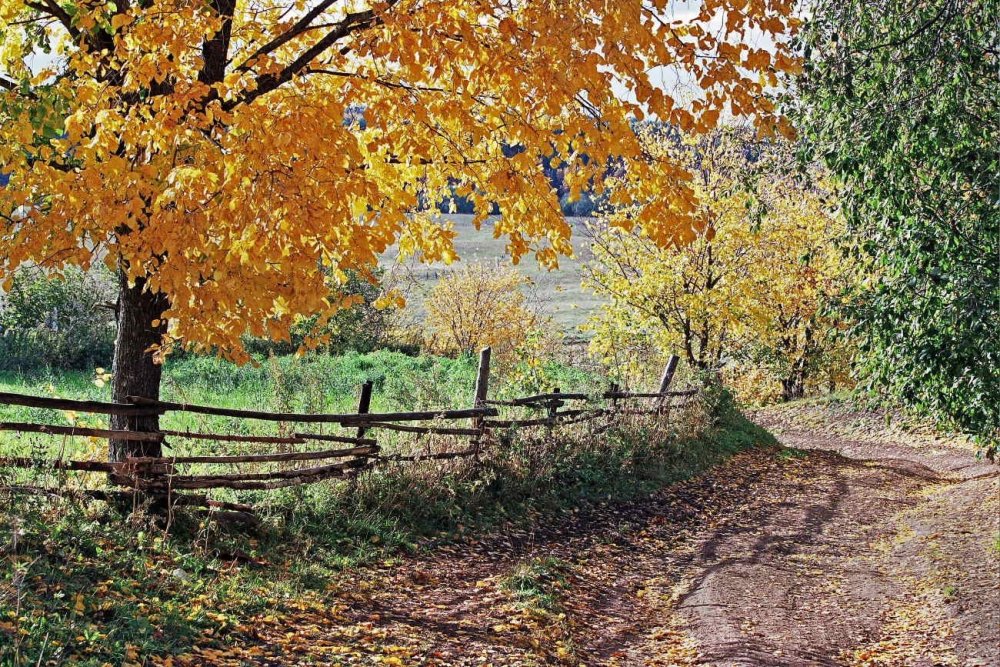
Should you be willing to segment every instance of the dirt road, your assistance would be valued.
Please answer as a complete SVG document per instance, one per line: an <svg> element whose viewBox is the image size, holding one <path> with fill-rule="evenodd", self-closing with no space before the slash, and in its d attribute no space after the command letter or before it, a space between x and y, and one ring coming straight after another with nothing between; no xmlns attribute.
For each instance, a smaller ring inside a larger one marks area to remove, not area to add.
<svg viewBox="0 0 1000 667"><path fill-rule="evenodd" d="M641 501L597 507L527 533L511 532L465 544L436 548L432 556L349 575L332 585L333 605L293 608L241 627L236 649L191 656L218 664L669 665L1000 665L1000 506L997 467L976 461L968 448L930 437L885 429L877 419L843 410L807 407L763 412L756 417L787 448L747 451L700 478L675 485Z"/></svg>

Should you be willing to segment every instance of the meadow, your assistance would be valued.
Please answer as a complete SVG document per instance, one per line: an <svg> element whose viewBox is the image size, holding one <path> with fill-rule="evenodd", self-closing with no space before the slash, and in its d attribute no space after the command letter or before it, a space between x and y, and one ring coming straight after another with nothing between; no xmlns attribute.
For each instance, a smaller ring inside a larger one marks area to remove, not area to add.
<svg viewBox="0 0 1000 667"><path fill-rule="evenodd" d="M259 357L254 363L239 366L214 357L181 356L166 362L161 398L168 401L231 408L277 412L324 413L355 413L361 384L370 380L373 384L371 412L470 408L477 361L469 357L408 356L394 351L382 350L365 354L353 352L336 357L318 353L303 356ZM535 369L522 366L500 367L492 376L491 397L505 398L559 387L564 392L596 393L607 386L598 374L550 361ZM29 373L0 373L0 392L90 400L110 401L111 389L94 373L53 369ZM39 434L0 432L0 451L5 455L44 457L54 455L102 459L105 442L87 438L63 438ZM283 435L293 430L291 425L182 412L168 412L160 421L165 430L247 435ZM0 421L107 427L103 416L16 406L0 406ZM172 454L245 453L260 445L241 445L173 438ZM399 434L380 433L379 441L390 447L412 440Z"/></svg>
<svg viewBox="0 0 1000 667"><path fill-rule="evenodd" d="M551 271L539 266L531 254L522 258L515 269L532 282L528 290L531 300L537 303L542 314L552 318L552 323L560 332L579 335L579 327L604 300L600 297L582 288L583 264L592 258L591 242L586 229L587 218L571 218L566 219L573 229L574 257L560 259L559 269ZM397 250L392 249L383 256L383 266L390 270L409 295L409 305L416 319L422 318L422 298L439 278L465 264L474 263L511 263L505 247L507 240L493 238L492 223L497 216L490 217L478 231L473 227L473 215L451 214L443 216L453 223L458 236L455 240L455 249L461 261L448 265L440 262L425 264L413 257L400 262Z"/></svg>

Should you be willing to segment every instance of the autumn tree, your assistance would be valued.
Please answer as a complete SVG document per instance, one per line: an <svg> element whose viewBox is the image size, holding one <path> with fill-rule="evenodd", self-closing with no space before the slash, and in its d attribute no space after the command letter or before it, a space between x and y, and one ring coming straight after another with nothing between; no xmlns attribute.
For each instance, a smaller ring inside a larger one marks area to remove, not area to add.
<svg viewBox="0 0 1000 667"><path fill-rule="evenodd" d="M457 354L472 354L484 347L490 346L499 361L509 360L520 347L526 343L533 332L543 321L529 302L525 289L529 284L528 279L511 267L472 264L445 275L436 282L425 300L426 324L430 337L430 348L438 352Z"/></svg>
<svg viewBox="0 0 1000 667"><path fill-rule="evenodd" d="M788 177L770 183L771 192L761 221L754 225L751 251L752 261L748 282L749 319L733 358L745 367L760 368L781 384L781 399L788 400L804 396L808 381L825 383L850 382L850 345L844 336L843 323L828 312L829 301L851 283L843 257L836 245L836 239L843 234L842 220L831 213L826 192L817 185L806 186Z"/></svg>
<svg viewBox="0 0 1000 667"><path fill-rule="evenodd" d="M678 14L667 2L456 0L365 0L296 2L156 0L96 3L79 0L0 0L0 165L9 178L0 201L0 281L26 262L49 268L105 262L120 276L112 397L158 397L161 369L155 361L177 344L245 361L241 336L286 338L298 315L316 315L319 328L341 303L325 289L323 266L342 278L349 269L365 273L393 243L430 261L454 259L453 229L432 212L415 213L419 202L431 203L454 194L473 201L479 226L495 205L502 215L492 226L515 259L531 252L546 267L572 251L569 228L541 166L543 156L559 155L573 193L596 181L612 158L626 165L629 188L614 196L645 202L630 221L663 246L690 236L696 199L685 169L670 159L649 160L631 129L633 119L651 115L696 134L713 128L723 112L754 118L763 132L790 131L766 94L781 72L798 68L786 47L793 0L704 0L696 16ZM654 83L666 69L698 85L702 94L684 106ZM115 417L114 429L156 429L157 417ZM159 453L155 446L112 442L111 457ZM747 34L768 36L772 50L752 48L742 41Z"/></svg>
<svg viewBox="0 0 1000 667"><path fill-rule="evenodd" d="M713 371L743 363L765 368L768 376L781 384L781 394L786 400L803 395L808 374L815 373L818 362L835 346L836 323L825 318L821 310L823 295L838 291L843 274L839 255L832 241L840 229L838 219L830 215L823 191L814 184L804 183L783 167L792 162L788 145L755 141L748 132L732 128L703 139L687 138L668 128L652 126L640 131L651 152L669 154L685 161L694 174L702 228L688 245L663 248L641 230L621 223L633 212L628 206L611 211L590 228L594 238L594 259L585 266L585 285L610 300L587 325L594 333L591 350L611 365L626 366L635 362L634 355L652 351L681 354L696 370ZM637 340L646 347L629 349Z"/></svg>

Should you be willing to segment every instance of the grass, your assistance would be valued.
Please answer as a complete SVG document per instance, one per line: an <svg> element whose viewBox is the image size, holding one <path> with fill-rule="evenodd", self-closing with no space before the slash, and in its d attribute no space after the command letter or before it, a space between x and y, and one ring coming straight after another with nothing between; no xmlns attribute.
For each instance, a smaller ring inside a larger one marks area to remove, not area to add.
<svg viewBox="0 0 1000 667"><path fill-rule="evenodd" d="M336 482L240 496L258 506L263 523L253 532L218 521L218 517L183 511L164 519L105 503L18 496L0 497L8 510L0 515L0 667L50 662L100 666L133 663L136 656L180 654L196 643L224 642L227 629L260 613L276 613L291 604L327 605L335 582L368 563L390 564L403 554L421 554L438 543L507 525L527 526L544 514L553 515L589 503L635 497L698 473L737 451L760 444L772 444L766 433L743 419L726 393L708 392L668 424L647 420L626 421L597 437L580 426L511 434L476 462L461 460L415 465L386 465L360 476L354 483ZM188 400L206 400L215 386L228 404L280 407L282 402L327 409L353 400L353 389L363 378L381 379L376 409L468 400L473 372L471 361L414 358L378 353L301 362L310 372L290 360L275 360L255 369L237 369L213 360L183 360L168 367L168 395L183 386ZM511 574L508 585L518 599L536 610L557 605L560 563L539 561ZM30 390L50 381L68 395L105 396L85 375L47 378L3 378L3 390ZM598 380L562 367L551 371L564 389L588 387ZM519 390L513 377L497 392ZM305 396L319 386L322 400Z"/></svg>
<svg viewBox="0 0 1000 667"><path fill-rule="evenodd" d="M557 558L551 557L536 558L518 564L502 581L502 588L511 592L521 606L552 612L559 610L559 593L568 586L566 575L571 565Z"/></svg>
<svg viewBox="0 0 1000 667"><path fill-rule="evenodd" d="M779 458L786 459L799 459L807 457L809 453L805 450L791 447L783 447L778 453Z"/></svg>
<svg viewBox="0 0 1000 667"><path fill-rule="evenodd" d="M169 360L165 368L161 397L165 400L235 408L313 413L355 412L360 384L370 380L374 383L371 411L385 411L459 408L470 407L477 361L470 358L451 359L431 356L411 357L398 352L380 351L367 354L349 353L338 357L316 354L300 357L260 358L256 365L238 366L215 358L189 357ZM553 362L530 374L517 367L491 377L491 396L500 398L560 387L565 391L595 392L601 388L599 377ZM79 399L110 400L110 386L95 386L93 373L66 371L46 371L32 374L0 373L0 391ZM0 433L0 455L50 455L56 451L70 456L96 458L103 456L103 443L81 439L58 441L49 436ZM290 427L262 421L236 420L224 417L174 412L161 418L161 428L181 431L273 435ZM0 420L105 427L102 416L74 415L65 412L15 406L0 406ZM214 445L180 439L173 442L175 454L201 454Z"/></svg>

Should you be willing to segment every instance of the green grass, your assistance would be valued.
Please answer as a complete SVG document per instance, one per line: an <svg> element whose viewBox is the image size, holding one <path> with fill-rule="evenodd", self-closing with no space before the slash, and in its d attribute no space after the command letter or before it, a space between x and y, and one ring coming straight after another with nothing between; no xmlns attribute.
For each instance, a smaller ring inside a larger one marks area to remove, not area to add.
<svg viewBox="0 0 1000 667"><path fill-rule="evenodd" d="M162 399L231 407L252 407L263 410L292 410L306 412L354 411L359 385L370 380L374 382L372 411L402 409L468 407L471 397L477 360L466 357L455 359L430 356L411 356L391 351L379 351L367 354L351 353L340 356L312 354L301 357L258 358L255 364L238 366L213 357L188 356L169 360L164 368ZM110 400L110 388L95 386L93 373L54 370L25 374L0 372L0 390L86 399ZM526 379L520 367L491 376L491 394L498 397L559 386L565 391L597 391L599 378L580 370L549 362L538 378ZM3 408L2 417L41 416L37 409Z"/></svg>
<svg viewBox="0 0 1000 667"><path fill-rule="evenodd" d="M557 558L551 557L536 558L516 565L510 573L504 577L501 583L502 588L513 593L518 603L522 606L552 612L559 610L559 593L567 587L567 575L571 565Z"/></svg>
<svg viewBox="0 0 1000 667"><path fill-rule="evenodd" d="M778 457L782 459L800 459L808 456L808 452L805 450L789 447L785 447L778 451Z"/></svg>
<svg viewBox="0 0 1000 667"><path fill-rule="evenodd" d="M411 357L398 352L380 351L367 354L349 353L340 357L314 354L303 357L260 358L257 365L237 366L216 358L188 356L167 361L160 395L164 400L253 410L317 413L355 413L360 384L370 380L374 383L371 411L424 410L470 407L477 362L469 357L456 359L428 356ZM501 398L560 387L564 391L597 392L602 386L600 377L552 362L531 375L517 368L491 376L491 396ZM95 386L93 373L66 371L45 371L31 374L0 373L0 391L78 399L110 400L110 386ZM162 429L251 435L278 434L283 427L267 421L240 420L192 413L170 412L161 419ZM96 456L98 444L81 439L62 440L42 435L0 433L0 456L62 453L72 456ZM73 415L61 411L0 405L0 420L68 425ZM200 441L174 439L174 454L199 454L217 446ZM79 424L103 427L106 422L100 415L76 415Z"/></svg>
<svg viewBox="0 0 1000 667"><path fill-rule="evenodd" d="M292 356L259 360L259 365L239 366L214 358L188 356L167 361L161 395L166 400L226 407L283 412L326 413L355 413L359 386L366 381L374 382L371 411L423 410L470 407L477 364L472 358L412 357L396 352L380 351L368 354ZM515 368L491 377L491 396L500 398L533 393L557 386L566 391L595 393L604 386L600 377L554 362L528 374ZM331 425L299 425L238 419L172 411L161 418L161 428L180 431L251 435L287 435L296 431L355 434ZM0 432L0 456L19 456L41 460L59 457L77 460L106 460L105 440ZM79 372L49 372L37 374L0 374L0 391L110 401L110 388L95 385L91 374ZM266 507L300 503L324 508L326 499L317 499L315 488L263 492L220 490L212 493L217 500L260 503ZM99 415L74 415L65 412L15 406L0 406L0 421L28 422L106 427L106 419ZM170 437L168 453L176 455L251 454L276 451L277 445L220 442ZM8 481L48 487L67 483L88 488L102 487L106 481L101 473L61 473L38 469L0 472ZM380 431L377 438L385 453L413 453L423 447L466 447L454 438L429 438L418 442L409 434ZM181 465L182 473L234 472L230 467L222 465ZM262 465L252 471L275 470L280 464Z"/></svg>

